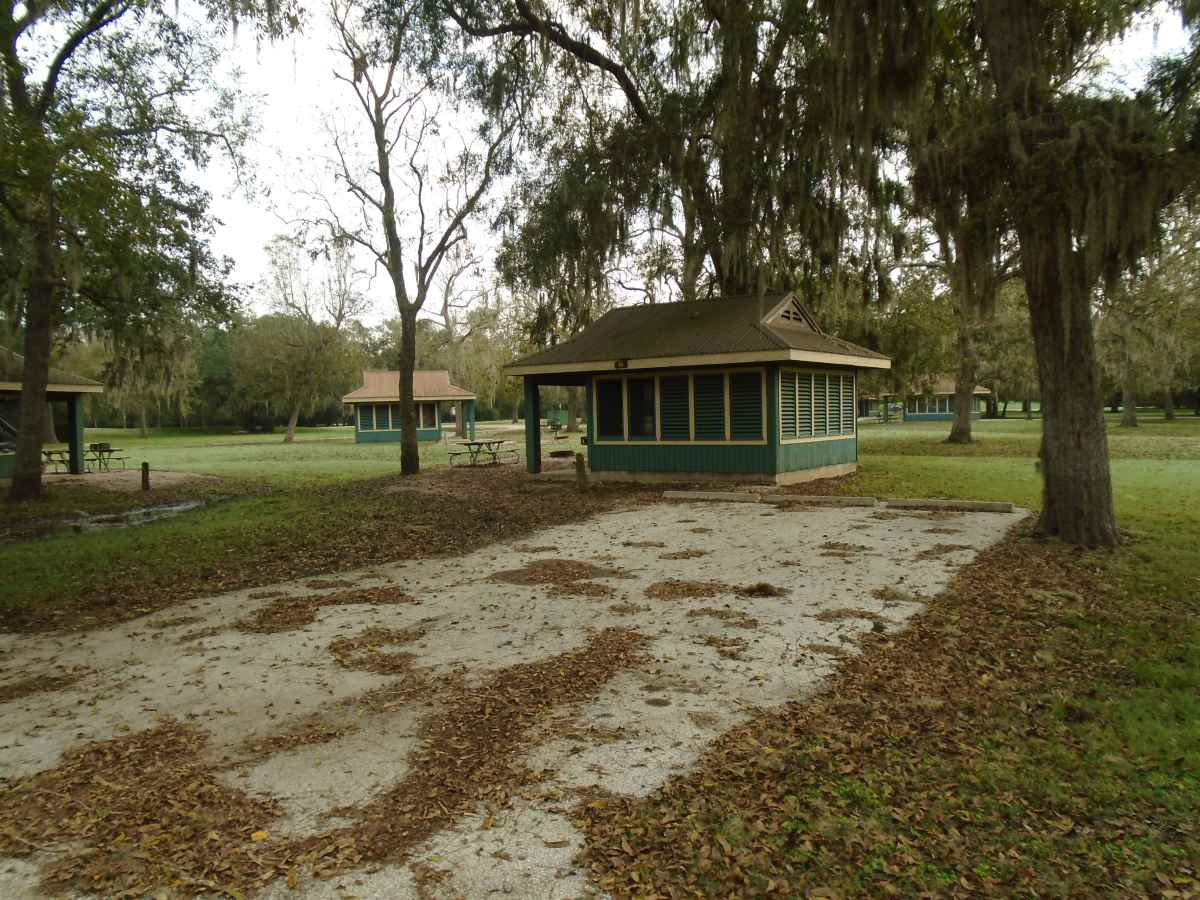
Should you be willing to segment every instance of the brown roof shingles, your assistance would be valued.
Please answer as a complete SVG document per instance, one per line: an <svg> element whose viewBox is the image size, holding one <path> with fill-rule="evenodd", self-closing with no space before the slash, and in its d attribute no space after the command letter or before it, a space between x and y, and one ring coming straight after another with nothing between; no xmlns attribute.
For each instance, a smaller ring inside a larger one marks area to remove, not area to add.
<svg viewBox="0 0 1200 900"><path fill-rule="evenodd" d="M888 359L883 355L832 336L818 333L801 326L768 327L762 320L783 298L720 299L683 303L649 304L616 308L607 313L577 336L560 344L515 360L509 367L521 367L592 363L614 360L683 357L793 350L879 360Z"/></svg>
<svg viewBox="0 0 1200 900"><path fill-rule="evenodd" d="M415 370L413 374L414 380L414 400L418 402L437 400L473 400L477 395L452 383L448 370ZM399 400L399 370L363 370L363 385L343 397L343 402L350 403L371 401L394 402Z"/></svg>

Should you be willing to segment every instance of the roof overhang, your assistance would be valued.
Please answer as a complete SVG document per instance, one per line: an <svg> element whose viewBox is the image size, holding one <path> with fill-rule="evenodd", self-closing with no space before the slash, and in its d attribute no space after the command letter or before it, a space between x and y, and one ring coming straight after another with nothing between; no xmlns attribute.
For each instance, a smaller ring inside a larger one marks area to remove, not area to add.
<svg viewBox="0 0 1200 900"><path fill-rule="evenodd" d="M49 383L46 389L47 394L54 393L74 394L81 393L103 393L104 389L103 385L93 384L83 384ZM0 381L0 391L10 392L20 392L22 388L22 382Z"/></svg>
<svg viewBox="0 0 1200 900"><path fill-rule="evenodd" d="M552 364L512 365L504 367L503 373L513 377L545 374L588 373L644 369L676 368L715 365L736 365L769 362L790 362L870 369L891 369L891 360L887 358L864 357L842 354L782 349L777 350L667 357L662 357Z"/></svg>

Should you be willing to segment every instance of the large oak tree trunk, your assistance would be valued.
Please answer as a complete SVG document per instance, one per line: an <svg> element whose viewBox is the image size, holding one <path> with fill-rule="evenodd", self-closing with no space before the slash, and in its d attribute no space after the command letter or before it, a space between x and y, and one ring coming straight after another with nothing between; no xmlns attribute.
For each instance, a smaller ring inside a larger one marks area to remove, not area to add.
<svg viewBox="0 0 1200 900"><path fill-rule="evenodd" d="M1164 390L1163 401L1163 406L1165 419L1172 422L1176 417L1176 413L1173 393L1172 388L1168 387Z"/></svg>
<svg viewBox="0 0 1200 900"><path fill-rule="evenodd" d="M968 312L963 308L960 312L957 342L958 346L958 363L954 399L954 418L947 442L964 444L973 442L971 411L973 404L975 381L977 370L976 350L971 329L972 325ZM959 306L965 306L966 301L962 300Z"/></svg>
<svg viewBox="0 0 1200 900"><path fill-rule="evenodd" d="M567 388L567 408L566 425L565 430L569 433L576 433L579 431L578 418L578 407L579 403L578 390L575 388Z"/></svg>
<svg viewBox="0 0 1200 900"><path fill-rule="evenodd" d="M1136 368L1134 362L1130 356L1126 353L1122 373L1122 417L1120 423L1122 427L1138 427L1138 422L1136 400L1137 378Z"/></svg>
<svg viewBox="0 0 1200 900"><path fill-rule="evenodd" d="M293 406L288 419L284 442L289 443L294 442L295 434L295 430L297 425L300 412L300 404L296 402Z"/></svg>
<svg viewBox="0 0 1200 900"><path fill-rule="evenodd" d="M1102 406L1092 324L1091 292L1100 273L1090 269L1086 250L1075 245L1068 200L1062 199L1058 209L1042 203L1015 218L1037 361L1043 424L1041 455L1044 501L1038 530L1068 543L1089 546L1114 546L1120 543L1113 506L1105 421ZM1000 100L996 111L1007 118L1010 169L1005 178L1018 194L1030 197L1054 197L1054 176L1031 162L1034 152L1045 149L1044 131L1022 127L1022 121L1048 125L1059 119L1051 97L1050 80L1040 62L1041 45L1033 36L1041 34L1049 8L1037 0L982 0L977 5L982 21L981 35Z"/></svg>
<svg viewBox="0 0 1200 900"><path fill-rule="evenodd" d="M399 386L401 441L401 475L417 475L420 470L419 450L417 438L417 414L413 393L413 381L416 357L416 308L410 307L400 309L401 325L401 337L399 358L400 380Z"/></svg>
<svg viewBox="0 0 1200 900"><path fill-rule="evenodd" d="M30 262L31 269L25 314L24 357L13 475L9 491L9 500L16 502L38 499L42 494L42 448L48 404L46 399L51 351L53 290L52 255L52 228L46 224L36 230Z"/></svg>
<svg viewBox="0 0 1200 900"><path fill-rule="evenodd" d="M1062 268L1053 236L1026 228L1021 235L1022 258L1038 369L1044 435L1040 451L1043 480L1043 506L1038 528L1042 534L1085 546L1115 546L1119 541L1112 496L1105 422L1102 409L1088 291L1061 284Z"/></svg>
<svg viewBox="0 0 1200 900"><path fill-rule="evenodd" d="M52 403L46 402L46 413L44 421L43 438L43 443L60 443L56 431Z"/></svg>

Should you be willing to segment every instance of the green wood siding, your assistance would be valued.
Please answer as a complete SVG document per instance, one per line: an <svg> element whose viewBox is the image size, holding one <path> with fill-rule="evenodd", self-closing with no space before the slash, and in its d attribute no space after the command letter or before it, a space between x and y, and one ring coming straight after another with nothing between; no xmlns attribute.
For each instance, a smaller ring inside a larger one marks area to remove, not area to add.
<svg viewBox="0 0 1200 900"><path fill-rule="evenodd" d="M857 462L857 439L852 437L838 439L809 441L781 444L776 448L777 454L776 471L781 473Z"/></svg>
<svg viewBox="0 0 1200 900"><path fill-rule="evenodd" d="M734 445L690 444L674 445L652 444L620 445L593 444L589 446L589 462L593 471L738 473L769 474L773 472L774 461L774 448L769 445Z"/></svg>

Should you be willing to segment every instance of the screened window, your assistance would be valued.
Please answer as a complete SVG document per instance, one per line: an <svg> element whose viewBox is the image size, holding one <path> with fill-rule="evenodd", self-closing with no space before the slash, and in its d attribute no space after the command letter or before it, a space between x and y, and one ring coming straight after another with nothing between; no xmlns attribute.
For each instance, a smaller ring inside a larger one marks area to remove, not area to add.
<svg viewBox="0 0 1200 900"><path fill-rule="evenodd" d="M431 429L437 426L435 403L422 403L417 406L418 415L419 413L418 427L424 429Z"/></svg>
<svg viewBox="0 0 1200 900"><path fill-rule="evenodd" d="M855 434L857 412L855 402L854 376L850 375L841 375L842 385L842 434Z"/></svg>
<svg viewBox="0 0 1200 900"><path fill-rule="evenodd" d="M359 413L359 427L361 431L369 431L374 429L373 407L370 405L361 405L358 407Z"/></svg>
<svg viewBox="0 0 1200 900"><path fill-rule="evenodd" d="M603 440L623 440L625 436L624 431L624 415L623 382L618 379L599 379L595 383L597 421L597 436Z"/></svg>
<svg viewBox="0 0 1200 900"><path fill-rule="evenodd" d="M781 380L780 397L780 417L781 437L785 439L797 437L797 388L798 372L781 371L780 376Z"/></svg>
<svg viewBox="0 0 1200 900"><path fill-rule="evenodd" d="M725 440L725 377L722 373L712 375L697 375L693 377L694 403L694 431L695 441L716 441Z"/></svg>
<svg viewBox="0 0 1200 900"><path fill-rule="evenodd" d="M628 420L629 440L654 440L657 436L656 424L654 378L631 378L626 381L629 407Z"/></svg>
<svg viewBox="0 0 1200 900"><path fill-rule="evenodd" d="M375 425L378 430L389 430L392 426L389 414L389 406L381 404L375 404Z"/></svg>
<svg viewBox="0 0 1200 900"><path fill-rule="evenodd" d="M837 373L818 373L781 370L779 396L780 407L779 418L780 438L786 440L854 434L856 428L855 383L854 376Z"/></svg>
<svg viewBox="0 0 1200 900"><path fill-rule="evenodd" d="M798 377L797 437L813 437L813 400L814 376L810 373L800 373Z"/></svg>
<svg viewBox="0 0 1200 900"><path fill-rule="evenodd" d="M764 431L763 420L763 382L762 373L757 372L737 372L729 374L730 414L730 436L732 440L762 440Z"/></svg>
<svg viewBox="0 0 1200 900"><path fill-rule="evenodd" d="M659 378L660 397L661 437L663 441L689 441L690 434L689 376L668 376Z"/></svg>

